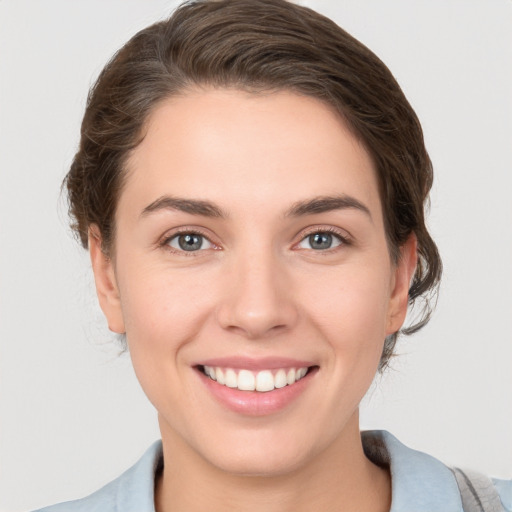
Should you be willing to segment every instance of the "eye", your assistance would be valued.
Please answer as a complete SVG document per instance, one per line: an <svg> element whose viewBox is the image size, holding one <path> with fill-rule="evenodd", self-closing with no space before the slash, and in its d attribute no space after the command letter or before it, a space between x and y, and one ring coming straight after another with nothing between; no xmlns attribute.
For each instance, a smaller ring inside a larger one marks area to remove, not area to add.
<svg viewBox="0 0 512 512"><path fill-rule="evenodd" d="M335 234L328 231L318 231L308 235L299 243L297 247L304 249L310 249L318 251L326 250L335 248L341 245L346 241L339 235Z"/></svg>
<svg viewBox="0 0 512 512"><path fill-rule="evenodd" d="M181 251L192 252L213 248L214 246L206 237L200 234L192 232L187 232L185 233L180 233L170 238L166 243L166 244L174 249Z"/></svg>

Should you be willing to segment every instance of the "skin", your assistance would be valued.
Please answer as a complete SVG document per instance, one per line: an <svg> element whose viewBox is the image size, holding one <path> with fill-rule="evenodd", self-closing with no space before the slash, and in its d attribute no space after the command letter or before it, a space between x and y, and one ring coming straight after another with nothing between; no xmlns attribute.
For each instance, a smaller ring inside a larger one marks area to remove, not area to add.
<svg viewBox="0 0 512 512"><path fill-rule="evenodd" d="M133 365L145 393L157 409L164 448L165 468L155 490L157 511L194 510L334 510L385 511L390 507L390 480L388 472L372 464L363 454L358 423L358 406L376 372L386 335L398 331L406 315L408 286L416 265L416 244L413 236L402 248L398 264L392 263L386 238L375 170L369 155L334 112L320 101L287 92L256 95L240 91L203 89L169 99L156 108L147 122L145 138L129 157L126 182L117 207L115 246L109 257L100 250L101 235L95 225L90 228L90 251L100 303L112 331L126 334ZM282 410L259 418L229 411L210 396L193 365L200 360L234 355L258 358L268 356L291 357L310 361L319 368L298 398ZM210 202L226 213L224 219L166 208L141 213L163 195ZM295 203L325 196L350 196L368 209L342 208L316 213L289 215ZM192 253L179 249L175 230L198 231L205 236L203 248ZM312 232L335 232L332 248L313 250L308 237Z"/></svg>

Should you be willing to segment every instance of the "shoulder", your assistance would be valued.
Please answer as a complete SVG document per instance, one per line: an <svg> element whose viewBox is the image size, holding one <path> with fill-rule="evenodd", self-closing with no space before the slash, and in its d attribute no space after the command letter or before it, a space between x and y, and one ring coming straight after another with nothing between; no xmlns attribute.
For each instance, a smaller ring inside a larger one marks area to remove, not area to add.
<svg viewBox="0 0 512 512"><path fill-rule="evenodd" d="M139 461L116 479L92 494L84 498L57 504L33 512L154 512L154 491L155 475L162 462L162 448L161 441L157 441L148 449Z"/></svg>
<svg viewBox="0 0 512 512"><path fill-rule="evenodd" d="M418 512L463 512L461 493L453 470L435 458L427 454L410 448L406 446L388 432L382 431L362 432L363 447L368 458L378 465L390 467L392 483L392 505L391 512L398 512L414 510ZM486 479L490 484L494 492L501 500L505 512L512 512L512 480L492 480Z"/></svg>
<svg viewBox="0 0 512 512"><path fill-rule="evenodd" d="M492 479L494 485L498 492L500 496L501 500L506 512L512 512L512 480L498 479Z"/></svg>

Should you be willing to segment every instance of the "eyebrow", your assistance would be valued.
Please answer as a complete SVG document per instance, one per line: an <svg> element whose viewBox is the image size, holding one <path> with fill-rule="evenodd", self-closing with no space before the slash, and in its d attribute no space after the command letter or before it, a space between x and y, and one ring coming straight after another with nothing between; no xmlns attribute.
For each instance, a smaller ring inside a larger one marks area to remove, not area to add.
<svg viewBox="0 0 512 512"><path fill-rule="evenodd" d="M323 213L336 210L355 209L363 212L372 218L369 208L360 201L351 196L345 195L339 196L320 196L310 199L294 203L289 210L285 213L285 217L296 217ZM223 210L213 203L208 201L203 200L187 199L169 196L162 196L154 201L142 210L141 217L163 210L173 210L180 211L194 215L198 215L213 218L227 218L228 216Z"/></svg>
<svg viewBox="0 0 512 512"><path fill-rule="evenodd" d="M296 217L306 215L317 214L337 210L354 209L363 212L372 219L371 213L368 207L360 201L352 196L344 195L339 196L320 196L307 200L294 203L290 209L286 212L285 216L291 216Z"/></svg>
<svg viewBox="0 0 512 512"><path fill-rule="evenodd" d="M154 201L143 209L141 213L141 217L147 216L148 214L164 210L174 210L196 215L215 218L226 218L227 214L214 204L208 201L191 199L187 199L168 196L162 196Z"/></svg>

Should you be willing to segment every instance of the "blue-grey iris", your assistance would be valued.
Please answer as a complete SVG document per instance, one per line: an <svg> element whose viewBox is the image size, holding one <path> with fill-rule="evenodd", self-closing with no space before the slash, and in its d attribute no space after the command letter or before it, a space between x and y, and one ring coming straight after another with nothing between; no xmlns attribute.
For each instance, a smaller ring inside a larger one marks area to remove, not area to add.
<svg viewBox="0 0 512 512"><path fill-rule="evenodd" d="M193 251L201 249L203 242L203 238L201 235L193 234L185 234L179 236L178 241L180 248L185 251Z"/></svg>
<svg viewBox="0 0 512 512"><path fill-rule="evenodd" d="M331 248L333 240L333 236L328 233L316 233L309 236L309 242L312 249L317 250L323 250Z"/></svg>

